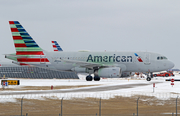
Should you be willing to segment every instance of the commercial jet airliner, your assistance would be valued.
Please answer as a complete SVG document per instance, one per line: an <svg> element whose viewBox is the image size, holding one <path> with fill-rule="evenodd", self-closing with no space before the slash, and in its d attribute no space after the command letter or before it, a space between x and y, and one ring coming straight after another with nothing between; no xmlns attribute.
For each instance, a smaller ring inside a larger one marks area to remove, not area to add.
<svg viewBox="0 0 180 116"><path fill-rule="evenodd" d="M87 81L92 81L94 78L94 81L99 81L100 77L113 78L120 78L123 72L148 72L147 79L147 81L150 81L153 72L163 71L174 67L174 64L170 61L163 55L157 53L147 52L91 52L87 51L75 52L49 52L45 51L38 46L38 45L23 27L18 21L9 21L16 51L16 54L6 55L6 58L16 61L17 62L22 64L20 65L31 65L43 67L46 67L58 70L70 71L74 71L84 73L89 73L89 74L86 78ZM94 77L91 76L91 74L94 74Z"/></svg>

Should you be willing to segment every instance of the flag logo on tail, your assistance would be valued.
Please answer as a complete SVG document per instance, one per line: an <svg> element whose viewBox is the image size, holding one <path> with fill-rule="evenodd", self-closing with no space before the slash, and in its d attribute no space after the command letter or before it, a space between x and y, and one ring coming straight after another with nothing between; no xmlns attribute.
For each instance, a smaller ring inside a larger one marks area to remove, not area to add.
<svg viewBox="0 0 180 116"><path fill-rule="evenodd" d="M52 44L54 51L64 51L62 49L57 42L58 41L52 41Z"/></svg>

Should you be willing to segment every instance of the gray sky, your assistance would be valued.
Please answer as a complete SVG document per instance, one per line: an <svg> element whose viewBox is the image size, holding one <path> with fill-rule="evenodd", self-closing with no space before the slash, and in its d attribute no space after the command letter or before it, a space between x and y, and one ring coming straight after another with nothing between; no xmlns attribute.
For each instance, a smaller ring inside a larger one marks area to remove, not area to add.
<svg viewBox="0 0 180 116"><path fill-rule="evenodd" d="M101 51L148 51L163 54L175 63L175 68L180 68L179 56L180 32L180 13L179 0L131 0L38 0L0 0L0 31L1 35L0 50L0 61L10 61L5 59L3 54L15 53L15 51L8 21L11 20L16 20L20 22L26 30L40 46L42 48L48 51L53 51L51 41L56 39L64 51L76 51L80 50Z"/></svg>

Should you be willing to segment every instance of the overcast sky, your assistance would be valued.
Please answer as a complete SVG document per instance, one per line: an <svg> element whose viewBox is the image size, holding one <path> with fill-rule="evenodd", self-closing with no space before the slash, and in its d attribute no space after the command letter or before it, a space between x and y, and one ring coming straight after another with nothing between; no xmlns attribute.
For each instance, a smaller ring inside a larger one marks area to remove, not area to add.
<svg viewBox="0 0 180 116"><path fill-rule="evenodd" d="M8 21L12 20L16 20L20 22L26 30L40 46L42 48L48 51L53 51L51 43L52 40L56 40L65 51L77 51L81 50L100 51L146 51L159 53L165 55L170 60L175 63L175 68L180 68L180 61L179 63L180 55L179 51L180 37L180 0L0 0L0 33L1 37L0 48L0 61L11 61L6 59L5 59L3 54L15 53L15 51Z"/></svg>

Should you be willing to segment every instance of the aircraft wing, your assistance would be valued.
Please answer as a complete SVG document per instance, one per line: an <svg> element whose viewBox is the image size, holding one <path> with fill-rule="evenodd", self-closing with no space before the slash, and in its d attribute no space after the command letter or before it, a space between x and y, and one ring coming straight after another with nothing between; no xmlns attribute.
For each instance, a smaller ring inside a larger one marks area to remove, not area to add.
<svg viewBox="0 0 180 116"><path fill-rule="evenodd" d="M106 67L106 65L97 63L88 62L73 60L60 59L56 59L58 60L55 60L55 62L61 61L62 62L69 63L73 63L73 65L82 67L89 68L93 69L93 67Z"/></svg>

